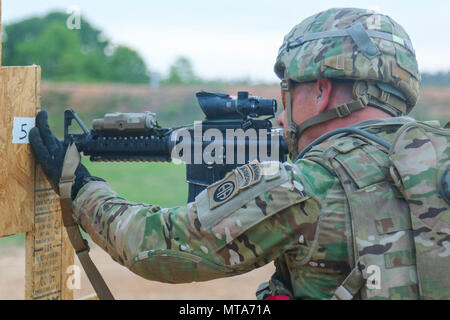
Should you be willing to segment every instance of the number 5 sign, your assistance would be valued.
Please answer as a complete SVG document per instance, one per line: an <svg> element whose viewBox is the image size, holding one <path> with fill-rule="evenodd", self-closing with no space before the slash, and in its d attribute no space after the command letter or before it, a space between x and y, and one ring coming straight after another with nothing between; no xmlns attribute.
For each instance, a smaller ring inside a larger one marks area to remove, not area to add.
<svg viewBox="0 0 450 320"><path fill-rule="evenodd" d="M35 126L35 118L27 117L15 117L14 119L13 128L12 139L12 143L29 143L29 139L28 134L31 129Z"/></svg>

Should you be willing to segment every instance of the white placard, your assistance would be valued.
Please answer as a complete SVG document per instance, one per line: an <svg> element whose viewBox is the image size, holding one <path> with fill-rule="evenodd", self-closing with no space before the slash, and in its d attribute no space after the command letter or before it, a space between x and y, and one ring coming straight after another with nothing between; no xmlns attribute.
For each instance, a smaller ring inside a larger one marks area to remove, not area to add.
<svg viewBox="0 0 450 320"><path fill-rule="evenodd" d="M26 144L29 143L29 132L35 125L35 118L33 117L14 117L13 128L12 139L12 143L22 143Z"/></svg>

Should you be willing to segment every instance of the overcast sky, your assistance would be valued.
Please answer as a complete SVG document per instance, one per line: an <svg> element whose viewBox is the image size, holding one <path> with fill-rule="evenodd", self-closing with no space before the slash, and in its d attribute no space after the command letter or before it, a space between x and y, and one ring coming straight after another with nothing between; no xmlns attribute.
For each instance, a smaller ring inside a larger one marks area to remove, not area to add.
<svg viewBox="0 0 450 320"><path fill-rule="evenodd" d="M16 21L26 17L42 15L54 10L66 11L70 6L79 6L83 17L96 27L102 29L110 40L115 43L128 45L139 52L145 60L151 70L166 74L169 66L177 56L184 55L191 59L198 74L206 78L221 78L225 79L249 77L254 80L271 81L278 81L273 72L273 64L284 36L295 25L305 18L323 10L333 7L354 7L369 8L389 15L406 29L410 36L416 51L420 70L425 71L450 71L450 0L422 0L338 1L322 0L318 1L282 0L228 0L224 1L202 0L173 0L169 1L139 0L116 1L96 0L3 0L2 16L5 23Z"/></svg>

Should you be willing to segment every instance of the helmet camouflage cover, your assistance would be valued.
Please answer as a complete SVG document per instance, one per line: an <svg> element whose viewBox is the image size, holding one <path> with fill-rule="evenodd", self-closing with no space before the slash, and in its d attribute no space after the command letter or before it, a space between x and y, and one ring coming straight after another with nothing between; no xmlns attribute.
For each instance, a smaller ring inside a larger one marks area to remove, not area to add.
<svg viewBox="0 0 450 320"><path fill-rule="evenodd" d="M408 35L402 27L388 16L364 9L346 8L335 8L321 12L306 19L295 27L285 36L283 44L279 51L275 66L275 72L280 79L289 79L300 83L326 78L363 80L387 84L397 95L401 95L406 103L406 108L401 108L400 114L408 114L418 100L420 76L414 50Z"/></svg>

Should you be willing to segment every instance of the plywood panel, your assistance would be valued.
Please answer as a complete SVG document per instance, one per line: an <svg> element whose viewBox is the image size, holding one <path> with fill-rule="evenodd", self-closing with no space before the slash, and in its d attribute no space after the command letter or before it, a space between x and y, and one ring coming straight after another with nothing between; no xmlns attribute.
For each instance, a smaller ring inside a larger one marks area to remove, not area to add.
<svg viewBox="0 0 450 320"><path fill-rule="evenodd" d="M2 40L1 42L2 36L2 20L1 22L2 14L2 1L0 0L0 67L2 63Z"/></svg>
<svg viewBox="0 0 450 320"><path fill-rule="evenodd" d="M25 292L25 298L34 300L45 299L69 300L73 299L73 291L67 287L67 280L70 275L66 273L67 268L74 263L74 251L68 237L62 222L61 209L59 202L59 196L54 192L39 166L36 166L34 171L33 180L33 196L32 225L31 231L26 233L25 242L26 249ZM35 89L37 93L35 115L40 107L40 67L36 71L36 78Z"/></svg>
<svg viewBox="0 0 450 320"><path fill-rule="evenodd" d="M73 292L67 288L66 284L69 276L66 272L68 266L74 264L73 249L62 224L59 198L54 192L38 165L36 167L29 143L13 143L14 129L14 119L25 118L33 119L40 108L40 67L36 66L29 67L0 67L0 74L0 237L20 233L26 232L26 247L25 298L30 299L73 299ZM19 132L19 142L26 141L25 137L30 128L25 125Z"/></svg>
<svg viewBox="0 0 450 320"><path fill-rule="evenodd" d="M74 263L73 249L71 245L62 222L61 213L61 208L59 204L59 196L54 193L52 189L39 166L36 168L35 187L35 200L34 211L33 232L26 233L26 277L25 298L35 300L46 299L61 300L73 299L73 291L67 288L67 280L70 275L66 273L67 268Z"/></svg>
<svg viewBox="0 0 450 320"><path fill-rule="evenodd" d="M39 105L39 95L40 69L37 65L29 67L0 67L0 176L0 237L25 232L32 230L33 218L34 176L34 161L32 157L30 145L25 143L13 143L13 128L14 118L23 117L33 118ZM30 130L26 125L19 129ZM21 132L19 138L24 137L25 133Z"/></svg>

